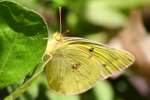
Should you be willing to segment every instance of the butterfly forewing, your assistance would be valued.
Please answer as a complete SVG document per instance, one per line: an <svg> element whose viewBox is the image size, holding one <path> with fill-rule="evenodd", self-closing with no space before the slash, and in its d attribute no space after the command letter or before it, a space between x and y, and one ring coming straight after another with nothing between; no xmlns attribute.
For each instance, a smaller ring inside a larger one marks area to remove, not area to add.
<svg viewBox="0 0 150 100"><path fill-rule="evenodd" d="M96 59L94 60L97 60L101 65L101 79L104 79L118 72L122 71L128 67L132 64L133 64L133 63L135 59L133 55L126 51L120 50L113 48L107 46L96 42L90 41L86 39L73 37L72 38L66 37L66 41L70 44L68 45L73 45L79 47L77 48L82 48L82 50L89 52L91 52L92 56L90 56Z"/></svg>
<svg viewBox="0 0 150 100"><path fill-rule="evenodd" d="M78 46L78 47L86 50L87 49L91 50L89 49L91 48L94 50L90 51L92 55L91 57L94 57L92 58L96 60L102 65L100 66L101 70L101 75L100 79L104 79L118 72L122 71L128 67L133 63L134 59L134 57L130 54L129 53L124 51L111 48L107 47L104 46L104 48L101 44L101 46L98 46L94 44L89 43L89 44L84 45L78 44L75 45Z"/></svg>
<svg viewBox="0 0 150 100"><path fill-rule="evenodd" d="M97 80L101 79L102 80L108 77L117 72L122 71L132 64L134 60L134 58L130 53L123 51L111 48L101 44L94 42L89 41L85 39L79 38L75 38L68 37L64 38L64 41L60 47L56 49L52 59L46 66L46 73L48 81L48 83L51 89L61 94L76 94L85 91L90 88L95 84Z"/></svg>

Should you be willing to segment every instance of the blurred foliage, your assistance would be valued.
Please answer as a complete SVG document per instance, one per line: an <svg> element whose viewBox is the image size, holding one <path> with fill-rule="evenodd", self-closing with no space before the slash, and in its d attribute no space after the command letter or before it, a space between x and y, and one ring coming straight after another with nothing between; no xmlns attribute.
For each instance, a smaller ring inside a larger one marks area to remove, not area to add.
<svg viewBox="0 0 150 100"><path fill-rule="evenodd" d="M43 17L47 24L49 29L49 35L51 36L53 32L58 31L59 31L59 17L58 7L61 6L63 7L62 11L63 27L64 35L71 36L75 36L84 37L97 41L101 42L106 43L111 39L116 36L117 36L118 31L119 31L125 26L127 21L129 18L130 12L136 9L138 9L142 10L145 6L149 6L150 4L150 0L12 0L32 10L34 10L39 13ZM106 81L103 81L97 82L96 86L90 90L84 93L79 95L69 96L64 96L58 95L52 91L48 88L46 78L45 80L45 75L43 74L36 80L28 90L28 91L18 98L17 100L150 100L150 97L142 95L135 87L129 79L129 78L133 76L127 75L121 75L121 76L114 79L110 79ZM16 84L9 86L0 90L0 100L6 96L12 91L16 88ZM39 41L37 42L33 44L39 44ZM2 22L1 19L1 15L0 18L0 22ZM0 10L0 16L1 14L1 8ZM67 33L68 29L70 32ZM7 26L8 28L11 26ZM20 33L16 33L14 34L18 34Z"/></svg>

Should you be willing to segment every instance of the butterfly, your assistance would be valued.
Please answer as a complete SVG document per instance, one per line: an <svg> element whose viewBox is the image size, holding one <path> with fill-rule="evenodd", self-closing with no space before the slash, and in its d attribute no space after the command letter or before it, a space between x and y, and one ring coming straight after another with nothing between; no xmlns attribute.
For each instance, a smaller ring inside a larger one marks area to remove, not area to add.
<svg viewBox="0 0 150 100"><path fill-rule="evenodd" d="M57 32L53 35L53 39L48 41L48 45L45 54L45 56L51 59L46 65L45 69L46 75L50 89L60 94L69 95L78 94L88 90L89 89L94 86L97 81L99 80L103 80L111 76L116 73L122 71L127 68L132 64L133 64L134 60L135 59L133 55L126 51L116 49L112 48L100 43L81 38L75 37L66 37L62 36L59 32Z"/></svg>

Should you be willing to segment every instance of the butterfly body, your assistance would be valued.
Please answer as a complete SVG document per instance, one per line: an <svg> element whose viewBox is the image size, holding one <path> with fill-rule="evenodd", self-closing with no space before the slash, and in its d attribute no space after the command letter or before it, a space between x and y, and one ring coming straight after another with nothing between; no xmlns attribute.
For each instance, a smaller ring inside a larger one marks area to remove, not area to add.
<svg viewBox="0 0 150 100"><path fill-rule="evenodd" d="M134 60L134 58L130 53L123 51L111 48L99 43L87 40L87 39L71 37L64 37L60 34L59 33L55 33L52 40L49 41L47 46L46 55L48 55L52 56L52 58L47 64L45 69L48 82L50 88L58 93L68 95L81 93L91 88L97 81L98 80L102 80L107 78L113 74L117 72L122 71L132 64Z"/></svg>

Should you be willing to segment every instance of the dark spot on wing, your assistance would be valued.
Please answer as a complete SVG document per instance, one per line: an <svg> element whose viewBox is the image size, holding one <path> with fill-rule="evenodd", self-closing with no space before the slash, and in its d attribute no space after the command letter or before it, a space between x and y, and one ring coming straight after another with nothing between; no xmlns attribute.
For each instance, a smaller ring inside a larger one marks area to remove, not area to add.
<svg viewBox="0 0 150 100"><path fill-rule="evenodd" d="M103 67L106 67L106 64L102 64Z"/></svg>
<svg viewBox="0 0 150 100"><path fill-rule="evenodd" d="M72 65L72 69L73 69L77 70L81 65L81 63L77 63Z"/></svg>
<svg viewBox="0 0 150 100"><path fill-rule="evenodd" d="M92 52L94 51L94 48L90 48L89 51Z"/></svg>
<svg viewBox="0 0 150 100"><path fill-rule="evenodd" d="M91 49L87 49L89 50L89 54L90 54L88 58L91 58L92 57L94 52L94 48L89 48Z"/></svg>

